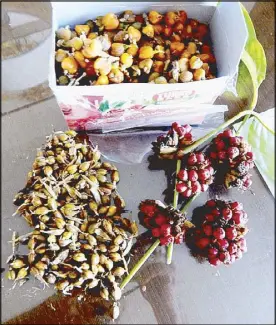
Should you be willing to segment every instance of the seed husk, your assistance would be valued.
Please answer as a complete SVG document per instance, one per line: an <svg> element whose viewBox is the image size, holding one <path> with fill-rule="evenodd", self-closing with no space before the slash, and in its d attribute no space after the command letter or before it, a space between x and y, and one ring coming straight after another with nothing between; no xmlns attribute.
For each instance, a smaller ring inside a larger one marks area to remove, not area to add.
<svg viewBox="0 0 276 325"><path fill-rule="evenodd" d="M84 270L83 275L84 280L93 279L95 276L91 270Z"/></svg>
<svg viewBox="0 0 276 325"><path fill-rule="evenodd" d="M55 288L58 290L62 291L63 290L69 285L69 281L65 280L62 280L60 281L55 284Z"/></svg>
<svg viewBox="0 0 276 325"><path fill-rule="evenodd" d="M107 248L105 244L101 243L98 247L101 252L103 253L107 252Z"/></svg>
<svg viewBox="0 0 276 325"><path fill-rule="evenodd" d="M122 295L122 293L120 287L119 288L116 284L114 287L114 290L112 291L112 295L115 301L120 300Z"/></svg>
<svg viewBox="0 0 276 325"><path fill-rule="evenodd" d="M56 281L56 276L54 274L50 273L47 277L47 282L50 284L54 284Z"/></svg>
<svg viewBox="0 0 276 325"><path fill-rule="evenodd" d="M105 262L105 266L110 272L113 268L113 264L114 265L113 261L111 259L107 259Z"/></svg>
<svg viewBox="0 0 276 325"><path fill-rule="evenodd" d="M92 281L88 283L88 288L91 289L97 287L99 283L99 280L97 279L96 279L92 280Z"/></svg>
<svg viewBox="0 0 276 325"><path fill-rule="evenodd" d="M121 260L122 260L122 258L120 254L116 252L113 253L113 252L109 254L110 257L113 262L117 262Z"/></svg>

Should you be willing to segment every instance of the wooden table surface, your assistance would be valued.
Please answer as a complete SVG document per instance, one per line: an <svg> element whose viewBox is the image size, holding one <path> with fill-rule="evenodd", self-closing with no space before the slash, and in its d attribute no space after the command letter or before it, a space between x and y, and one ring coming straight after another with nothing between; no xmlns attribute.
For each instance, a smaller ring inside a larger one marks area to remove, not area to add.
<svg viewBox="0 0 276 325"><path fill-rule="evenodd" d="M241 194L234 189L221 195L226 199L236 199L242 201L250 218L248 240L249 251L242 259L230 267L215 269L206 264L201 265L192 258L185 246L175 247L172 266L165 265L164 251L161 247L147 262L136 277L127 287L120 306L121 314L116 324L217 324L221 323L258 324L274 324L274 199L268 190L257 170L254 170L252 191ZM12 249L7 242L11 239L12 229L27 234L28 228L22 219L11 216L15 209L12 202L15 193L24 186L26 175L30 168L37 148L44 142L45 136L51 132L53 126L56 130L66 128L65 121L47 84L49 40L51 13L49 3L3 2L2 7L2 100L2 232L2 267L6 268L5 262ZM31 280L23 286L11 290L11 286L2 273L2 323L13 324L87 324L108 322L104 316L95 317L104 313L108 303L88 296L84 302L72 297L55 296L53 288L41 290L35 280ZM275 59L274 55L275 37L275 3L271 2L245 3L253 20L258 38L264 47L268 63L266 79L260 87L257 111L263 111L275 106ZM163 171L149 171L147 159L148 153L140 164L134 165L122 163L117 164L122 180L118 187L135 219L139 202L146 198L161 199L166 183ZM235 98L229 99L222 96L216 102L229 104L229 117L246 107L246 103ZM200 196L190 207L189 215L196 206L201 205L212 193ZM149 148L154 136L142 137L138 139ZM123 145L125 140L117 140L115 145ZM146 291L141 290L146 285Z"/></svg>

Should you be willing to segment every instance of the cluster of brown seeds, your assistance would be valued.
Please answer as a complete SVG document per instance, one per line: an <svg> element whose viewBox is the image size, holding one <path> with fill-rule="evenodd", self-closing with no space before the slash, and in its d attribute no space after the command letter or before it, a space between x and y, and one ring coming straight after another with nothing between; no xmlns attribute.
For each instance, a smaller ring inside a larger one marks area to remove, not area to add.
<svg viewBox="0 0 276 325"><path fill-rule="evenodd" d="M206 24L201 23L197 20L188 18L186 11L170 12L163 14L156 11L140 14L134 14L130 9L118 15L111 12L94 20L89 20L82 24L75 25L73 29L69 26L61 27L56 31L56 50L55 57L56 61L57 83L61 85L101 85L125 83L150 83L161 84L196 81L216 78L216 61L213 53L209 28Z"/></svg>
<svg viewBox="0 0 276 325"><path fill-rule="evenodd" d="M110 163L101 161L101 155L97 148L90 145L87 138L77 135L75 131L70 130L65 132L56 132L48 137L44 149L38 151L32 170L28 175L26 187L16 195L14 203L19 206L16 212L24 217L30 226L35 229L30 233L19 237L13 237L13 254L8 258L9 267L8 278L16 282L28 280L28 275L32 275L46 285L55 283L55 288L65 294L69 294L75 288L79 288L96 293L105 299L119 300L121 296L119 285L122 276L128 273L129 254L132 244L133 237L137 235L137 224L121 216L125 206L125 202L119 194L116 185L119 180L119 174L116 167ZM19 243L28 245L29 255L19 255L16 251ZM115 303L113 307L115 315L118 307Z"/></svg>

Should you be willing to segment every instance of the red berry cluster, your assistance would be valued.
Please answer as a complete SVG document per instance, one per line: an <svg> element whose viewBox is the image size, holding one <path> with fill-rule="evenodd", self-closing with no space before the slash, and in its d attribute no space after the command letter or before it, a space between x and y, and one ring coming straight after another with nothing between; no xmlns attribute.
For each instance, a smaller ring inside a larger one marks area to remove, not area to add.
<svg viewBox="0 0 276 325"><path fill-rule="evenodd" d="M165 246L173 242L176 244L180 244L183 243L186 228L189 227L190 222L186 221L186 217L179 211L171 207L167 207L159 201L151 200L146 200L141 202L139 206L140 211L139 216L142 225L143 225L151 231L151 236L160 239L160 244Z"/></svg>
<svg viewBox="0 0 276 325"><path fill-rule="evenodd" d="M192 228L190 233L187 237L187 242L194 254L207 258L210 264L216 266L222 263L225 264L231 264L236 260L241 258L243 253L247 251L246 242L244 237L247 232L246 224L248 220L247 215L243 210L242 204L237 202L227 202L219 200L209 200L203 207L199 208L197 215L194 215L193 220L196 226Z"/></svg>
<svg viewBox="0 0 276 325"><path fill-rule="evenodd" d="M252 184L251 175L249 174L249 170L254 167L254 156L248 143L244 141L243 137L239 136L234 136L232 131L228 129L218 135L212 142L210 147L210 151L209 155L215 168L218 172L217 178L218 182L224 183L226 188L235 187L245 190Z"/></svg>
<svg viewBox="0 0 276 325"><path fill-rule="evenodd" d="M175 122L174 122L166 135L162 135L157 138L157 141L152 143L153 147L153 151L162 159L178 159L182 158L184 154L183 155L182 149L189 145L193 142L192 137L191 131L192 129L190 125L184 125L182 126Z"/></svg>
<svg viewBox="0 0 276 325"><path fill-rule="evenodd" d="M178 182L176 185L176 189L183 197L188 198L196 194L201 192L205 192L213 181L214 177L213 178L214 170L210 161L203 152L195 152L185 155L182 162L185 168L180 170L177 176Z"/></svg>

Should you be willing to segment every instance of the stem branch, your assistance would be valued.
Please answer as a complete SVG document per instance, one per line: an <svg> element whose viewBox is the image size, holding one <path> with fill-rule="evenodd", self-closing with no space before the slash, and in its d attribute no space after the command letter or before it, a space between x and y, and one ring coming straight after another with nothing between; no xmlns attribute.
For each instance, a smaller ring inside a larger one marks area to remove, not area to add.
<svg viewBox="0 0 276 325"><path fill-rule="evenodd" d="M179 173L181 166L181 161L179 158L177 161L176 167L175 184L174 190L173 205L174 208L177 208L178 202L179 193L178 193L176 189L177 179L177 174ZM167 249L167 263L168 265L171 264L172 260L173 248L173 243L170 243Z"/></svg>
<svg viewBox="0 0 276 325"><path fill-rule="evenodd" d="M121 289L123 289L130 281L133 277L139 270L147 260L154 251L158 246L160 242L160 241L158 238L153 244L146 252L141 258L134 266L127 276L124 279L120 286Z"/></svg>

